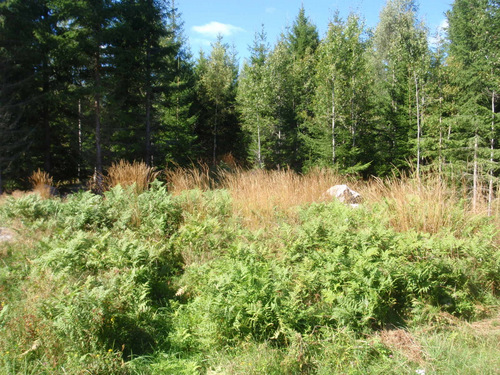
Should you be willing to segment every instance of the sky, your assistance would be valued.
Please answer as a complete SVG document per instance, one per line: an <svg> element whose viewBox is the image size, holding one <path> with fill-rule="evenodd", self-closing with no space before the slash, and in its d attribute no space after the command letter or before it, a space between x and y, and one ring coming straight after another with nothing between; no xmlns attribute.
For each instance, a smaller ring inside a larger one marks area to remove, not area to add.
<svg viewBox="0 0 500 375"><path fill-rule="evenodd" d="M218 34L222 34L224 42L235 46L241 64L249 55L248 48L253 42L255 33L260 31L263 24L269 44L272 48L282 32L292 25L303 3L306 15L316 26L321 38L326 34L328 24L337 9L342 19L346 19L350 12L355 12L363 17L368 27L375 27L379 19L379 14L387 0L214 0L175 0L175 6L181 14L181 18L184 23L184 33L188 40L192 54L196 59L201 48L209 54L211 47L211 43L215 42ZM423 20L428 27L431 35L435 34L436 30L445 24L445 12L451 8L452 0L417 0L419 7L419 18Z"/></svg>

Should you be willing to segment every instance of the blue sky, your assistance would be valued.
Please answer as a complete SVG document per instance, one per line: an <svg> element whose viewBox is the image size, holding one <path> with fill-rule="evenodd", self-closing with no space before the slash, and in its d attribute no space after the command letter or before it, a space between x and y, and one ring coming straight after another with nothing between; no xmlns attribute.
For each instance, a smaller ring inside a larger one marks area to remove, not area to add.
<svg viewBox="0 0 500 375"><path fill-rule="evenodd" d="M210 44L214 42L218 34L222 34L224 42L235 45L240 62L249 55L248 46L252 44L256 32L260 31L262 23L267 34L268 41L272 47L280 35L287 27L292 25L303 3L307 17L317 26L321 38L325 34L330 20L337 9L340 13L341 17L345 19L351 11L358 13L363 17L369 27L375 27L378 22L379 14L387 0L250 0L175 0L175 5L180 13L184 24L184 32L188 39L193 56L197 58L200 48L210 52ZM452 0L419 0L419 15L429 28L430 34L434 34L438 27L444 24L445 18L444 13L451 8Z"/></svg>

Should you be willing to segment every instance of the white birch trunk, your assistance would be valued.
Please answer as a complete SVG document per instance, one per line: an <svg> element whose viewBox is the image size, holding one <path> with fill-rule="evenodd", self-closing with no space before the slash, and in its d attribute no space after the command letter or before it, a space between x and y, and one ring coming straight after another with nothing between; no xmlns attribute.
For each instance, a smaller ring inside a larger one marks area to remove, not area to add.
<svg viewBox="0 0 500 375"><path fill-rule="evenodd" d="M491 166L489 172L489 177L488 200L488 216L492 215L493 190L494 185L493 176L494 151L494 145L495 141L494 137L495 131L495 91L492 92L491 105L492 117L491 128L490 151L490 160Z"/></svg>
<svg viewBox="0 0 500 375"><path fill-rule="evenodd" d="M335 123L336 119L335 108L335 84L333 81L332 94L332 121L331 125L332 135L332 165L335 165L336 157L336 149L335 128Z"/></svg>
<svg viewBox="0 0 500 375"><path fill-rule="evenodd" d="M258 151L258 160L259 168L262 168L262 163L261 150L261 146L260 127L260 116L258 115L257 123L257 127L258 133L257 131Z"/></svg>
<svg viewBox="0 0 500 375"><path fill-rule="evenodd" d="M420 155L421 151L420 149L421 127L420 116L419 95L418 78L415 72L414 74L415 85L416 105L417 129L417 177L419 180L420 176Z"/></svg>
<svg viewBox="0 0 500 375"><path fill-rule="evenodd" d="M478 193L478 141L478 130L476 129L475 133L474 146L474 150L473 171L473 197L472 208L475 213L477 209Z"/></svg>

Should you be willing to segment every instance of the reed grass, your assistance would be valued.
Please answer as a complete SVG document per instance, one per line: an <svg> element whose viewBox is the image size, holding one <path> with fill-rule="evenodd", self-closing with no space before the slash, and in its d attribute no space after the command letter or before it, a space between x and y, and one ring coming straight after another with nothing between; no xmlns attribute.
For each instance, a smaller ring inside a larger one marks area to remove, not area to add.
<svg viewBox="0 0 500 375"><path fill-rule="evenodd" d="M158 177L159 173L152 167L147 166L144 162L139 162L135 161L132 163L122 160L112 164L107 171L107 175L104 180L107 188L110 188L119 185L123 187L135 185L134 191L138 194L148 189L150 183L154 181Z"/></svg>
<svg viewBox="0 0 500 375"><path fill-rule="evenodd" d="M253 225L267 225L275 219L277 214L290 213L294 207L325 200L325 192L329 187L345 181L341 176L327 169L316 169L305 175L298 174L290 170L274 171L259 170L243 171L236 173L225 173L221 179L223 187L229 190L234 202L234 208Z"/></svg>
<svg viewBox="0 0 500 375"><path fill-rule="evenodd" d="M52 195L53 185L54 184L53 179L47 172L41 171L39 168L37 171L33 172L31 176L29 177L29 181L31 185L34 192L39 194L42 198L47 199Z"/></svg>
<svg viewBox="0 0 500 375"><path fill-rule="evenodd" d="M341 175L329 169L314 169L306 174L299 174L290 170L272 171L256 169L252 170L244 170L240 168L211 170L206 164L191 168L179 168L165 172L170 189L175 195L190 189L208 190L218 188L227 189L231 195L234 209L250 227L265 227L275 221L277 215L290 214L295 207L331 199L325 195L326 190L333 185L345 184L362 195L365 206L377 205L383 218L388 220L390 226L401 232L411 230L434 234L446 227L456 234L460 234L464 228L469 227L479 218L487 216L487 193L482 194L473 213L468 187L465 182L449 181L436 174L430 173L419 178L408 175L374 178L365 182L354 177ZM498 190L491 207L492 219L500 229L500 200Z"/></svg>
<svg viewBox="0 0 500 375"><path fill-rule="evenodd" d="M197 166L193 165L191 168L181 167L170 168L165 171L166 180L170 190L175 196L186 190L199 189L205 191L217 187L209 166L205 163L201 163Z"/></svg>

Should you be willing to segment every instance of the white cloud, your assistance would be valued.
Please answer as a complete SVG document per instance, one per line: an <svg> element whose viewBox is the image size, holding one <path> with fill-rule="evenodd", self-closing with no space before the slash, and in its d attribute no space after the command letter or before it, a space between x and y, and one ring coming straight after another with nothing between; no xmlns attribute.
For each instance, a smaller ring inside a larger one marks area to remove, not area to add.
<svg viewBox="0 0 500 375"><path fill-rule="evenodd" d="M446 19L446 18L442 20L437 28L439 33L445 32L446 30L449 26L448 19Z"/></svg>
<svg viewBox="0 0 500 375"><path fill-rule="evenodd" d="M447 20L445 17L440 23L435 30L435 32L430 34L428 40L430 45L433 46L437 46L440 42L443 38L444 39L449 25Z"/></svg>
<svg viewBox="0 0 500 375"><path fill-rule="evenodd" d="M192 29L196 32L204 36L213 38L219 35L226 36L230 36L236 33L246 31L239 27L229 24L225 24L214 21L209 23L201 26L194 26Z"/></svg>

